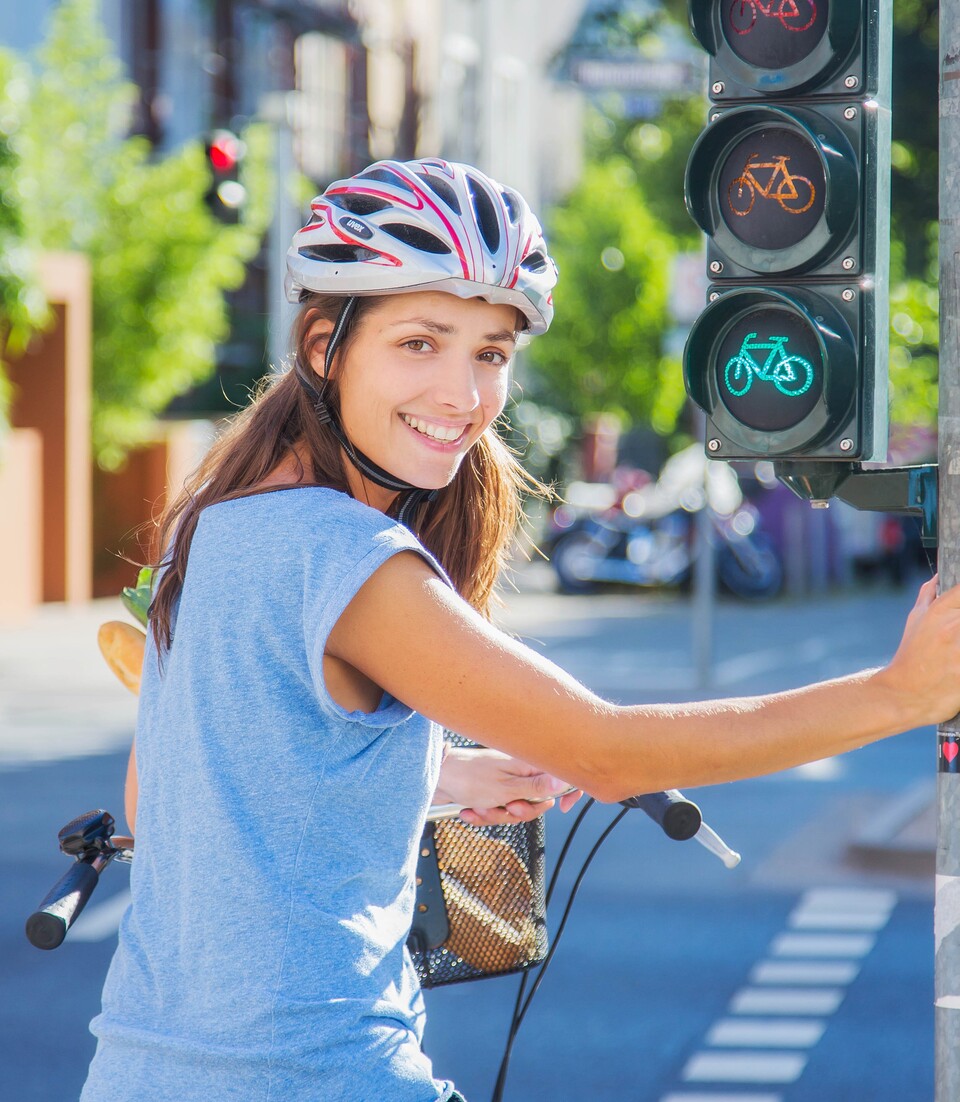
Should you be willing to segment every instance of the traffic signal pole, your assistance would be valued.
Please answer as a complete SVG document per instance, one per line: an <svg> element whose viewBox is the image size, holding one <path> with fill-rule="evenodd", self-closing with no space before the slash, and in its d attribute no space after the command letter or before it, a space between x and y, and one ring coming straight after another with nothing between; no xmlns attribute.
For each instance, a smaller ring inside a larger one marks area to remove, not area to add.
<svg viewBox="0 0 960 1102"><path fill-rule="evenodd" d="M939 180L940 192L940 387L939 399L940 551L938 563L941 590L960 583L960 0L940 0ZM956 717L938 728L938 752L936 889L934 909L935 945L935 1102L956 1102L960 1097L960 752L960 717Z"/></svg>

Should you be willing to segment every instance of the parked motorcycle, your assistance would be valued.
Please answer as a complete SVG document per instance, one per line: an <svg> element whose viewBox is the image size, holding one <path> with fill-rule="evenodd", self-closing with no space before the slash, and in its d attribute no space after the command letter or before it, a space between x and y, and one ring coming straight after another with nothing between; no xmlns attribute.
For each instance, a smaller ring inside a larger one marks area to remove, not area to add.
<svg viewBox="0 0 960 1102"><path fill-rule="evenodd" d="M783 567L768 537L759 529L759 511L744 499L735 472L727 465L708 462L697 444L669 458L656 481L621 494L612 505L597 512L581 512L564 505L554 511L544 545L554 569L562 592L586 593L607 582L647 587L680 587L689 581L698 549L697 514L706 508L709 535L714 547L718 583L727 591L742 598L769 598L781 591Z"/></svg>

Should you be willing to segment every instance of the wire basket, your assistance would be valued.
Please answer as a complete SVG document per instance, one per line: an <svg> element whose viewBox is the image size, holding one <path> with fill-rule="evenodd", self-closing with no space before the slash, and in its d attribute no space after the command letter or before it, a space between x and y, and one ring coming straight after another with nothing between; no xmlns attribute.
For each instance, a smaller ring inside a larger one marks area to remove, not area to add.
<svg viewBox="0 0 960 1102"><path fill-rule="evenodd" d="M417 899L408 945L422 987L430 987L522 971L542 962L548 950L545 905L545 835L543 815L530 822L479 827L454 819L427 824L422 837L417 872ZM458 737L456 744L470 746Z"/></svg>

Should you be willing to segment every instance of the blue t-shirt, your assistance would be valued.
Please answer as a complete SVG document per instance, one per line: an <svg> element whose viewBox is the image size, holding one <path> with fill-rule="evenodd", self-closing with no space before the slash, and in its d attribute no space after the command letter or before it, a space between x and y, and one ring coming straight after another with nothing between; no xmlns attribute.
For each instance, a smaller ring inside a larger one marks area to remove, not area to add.
<svg viewBox="0 0 960 1102"><path fill-rule="evenodd" d="M151 643L146 652L136 739L139 794L131 899L104 989L102 1012L90 1026L99 1041L81 1102L433 1102L447 1097L453 1085L433 1080L430 1062L420 1051L424 1007L405 944L412 913L417 844L439 770L441 734L437 727L386 693L374 713L347 712L331 699L324 682L323 657L327 636L354 595L377 568L398 551L415 550L440 570L409 531L375 510L333 490L307 486L221 502L202 511L193 541L170 649L160 665Z"/></svg>

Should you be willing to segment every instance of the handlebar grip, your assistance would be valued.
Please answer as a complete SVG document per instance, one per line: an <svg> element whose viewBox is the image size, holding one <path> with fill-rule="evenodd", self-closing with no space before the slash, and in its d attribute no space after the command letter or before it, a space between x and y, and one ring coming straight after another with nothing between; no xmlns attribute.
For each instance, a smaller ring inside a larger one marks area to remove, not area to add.
<svg viewBox="0 0 960 1102"><path fill-rule="evenodd" d="M688 840L696 835L702 823L702 816L699 807L677 790L637 795L622 801L623 806L641 809L663 829L664 833L673 840Z"/></svg>
<svg viewBox="0 0 960 1102"><path fill-rule="evenodd" d="M73 864L40 904L36 912L29 917L26 923L26 934L29 941L39 949L52 950L62 943L67 931L83 909L99 880L99 873L88 862L78 861Z"/></svg>

